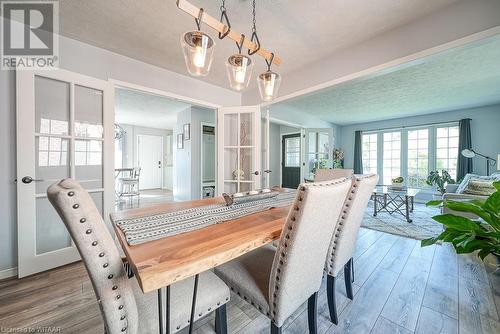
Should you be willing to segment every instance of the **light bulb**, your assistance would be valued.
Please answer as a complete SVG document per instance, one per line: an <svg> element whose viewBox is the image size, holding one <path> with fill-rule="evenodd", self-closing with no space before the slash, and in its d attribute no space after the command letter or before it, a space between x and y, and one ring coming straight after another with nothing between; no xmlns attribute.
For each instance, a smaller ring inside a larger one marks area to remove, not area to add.
<svg viewBox="0 0 500 334"><path fill-rule="evenodd" d="M274 89L274 80L266 80L264 90L265 96L268 98L272 98Z"/></svg>
<svg viewBox="0 0 500 334"><path fill-rule="evenodd" d="M205 66L206 50L206 49L200 46L196 46L193 58L193 65L199 68L203 68Z"/></svg>
<svg viewBox="0 0 500 334"><path fill-rule="evenodd" d="M240 84L243 84L245 81L246 68L239 66L235 71L235 81Z"/></svg>

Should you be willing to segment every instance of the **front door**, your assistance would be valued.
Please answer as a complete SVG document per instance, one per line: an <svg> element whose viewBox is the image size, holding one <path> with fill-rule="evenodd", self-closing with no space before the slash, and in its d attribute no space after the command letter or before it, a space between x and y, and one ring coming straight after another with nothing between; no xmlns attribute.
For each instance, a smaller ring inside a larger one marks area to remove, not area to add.
<svg viewBox="0 0 500 334"><path fill-rule="evenodd" d="M163 139L161 136L147 135L137 135L137 166L141 168L139 180L139 189L155 189L162 188L163 176L162 160L163 158Z"/></svg>
<svg viewBox="0 0 500 334"><path fill-rule="evenodd" d="M220 194L224 192L229 193L244 192L260 188L261 184L261 125L261 112L259 106L241 106L239 107L227 107L218 109L217 126L218 167L217 192Z"/></svg>
<svg viewBox="0 0 500 334"><path fill-rule="evenodd" d="M45 71L22 71L16 72L17 128L17 194L18 228L18 276L22 277L79 260L79 255L63 223L47 199L46 190L53 183L65 178L75 178L90 193L102 215L107 218L113 209L113 117L111 91L107 82L63 70Z"/></svg>
<svg viewBox="0 0 500 334"><path fill-rule="evenodd" d="M282 157L281 161L282 167L282 187L287 188L291 188L296 189L300 182L300 174L301 170L300 163L300 152L301 154L300 145L301 140L300 136L300 132L296 134L283 135L282 140Z"/></svg>

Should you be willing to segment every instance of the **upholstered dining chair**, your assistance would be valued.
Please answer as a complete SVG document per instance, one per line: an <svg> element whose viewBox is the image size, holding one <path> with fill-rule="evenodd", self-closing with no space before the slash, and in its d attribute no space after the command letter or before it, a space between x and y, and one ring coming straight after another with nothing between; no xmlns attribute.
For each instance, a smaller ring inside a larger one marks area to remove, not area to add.
<svg viewBox="0 0 500 334"><path fill-rule="evenodd" d="M331 321L335 324L338 324L338 318L336 306L335 287L336 278L344 268L344 278L346 289L346 293L349 299L353 299L352 283L354 278L353 255L358 234L368 202L376 185L379 177L373 173L368 175L354 175L352 178L352 183L334 232L332 237L327 255L325 268L327 272L327 297Z"/></svg>
<svg viewBox="0 0 500 334"><path fill-rule="evenodd" d="M351 177L353 174L353 170L351 169L339 169L335 168L337 169L318 169L315 174L314 182L318 182L327 181L339 178L347 177Z"/></svg>
<svg viewBox="0 0 500 334"><path fill-rule="evenodd" d="M306 183L299 185L295 200L291 207L281 234L277 249L271 245L266 245L215 268L215 272L235 293L255 307L263 314L269 317L271 321L271 333L281 333L282 327L288 317L300 307L304 302L308 300L308 315L309 333L317 333L317 299L322 280L326 254L335 226L331 221L337 221L344 203L346 196L351 184L350 179L345 178L321 183Z"/></svg>
<svg viewBox="0 0 500 334"><path fill-rule="evenodd" d="M129 279L124 269L122 260L112 237L88 192L79 183L72 179L66 179L50 186L47 191L49 200L59 214L67 228L81 256L91 280L103 318L106 333L111 334L125 333L134 334L159 333L159 322L158 299L155 293L142 293L135 278ZM227 327L225 305L230 297L230 292L227 286L212 272L204 272L199 277L195 320L216 309L216 326L217 333L226 333ZM191 310L191 298L193 293L194 279L186 279L170 286L170 324L169 333L174 333L189 325Z"/></svg>

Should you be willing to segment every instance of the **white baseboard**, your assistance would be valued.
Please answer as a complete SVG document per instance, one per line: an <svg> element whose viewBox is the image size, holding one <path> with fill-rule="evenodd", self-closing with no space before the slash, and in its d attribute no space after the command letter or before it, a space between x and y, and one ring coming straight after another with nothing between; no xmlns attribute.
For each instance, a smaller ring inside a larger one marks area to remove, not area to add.
<svg viewBox="0 0 500 334"><path fill-rule="evenodd" d="M0 271L0 280L3 279L4 279L17 276L18 271L17 267L16 267Z"/></svg>

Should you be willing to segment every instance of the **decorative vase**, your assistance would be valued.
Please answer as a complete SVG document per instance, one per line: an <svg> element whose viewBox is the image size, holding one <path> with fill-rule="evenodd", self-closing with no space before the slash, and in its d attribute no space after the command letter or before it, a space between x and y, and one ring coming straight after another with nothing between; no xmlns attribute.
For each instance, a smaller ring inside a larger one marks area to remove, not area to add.
<svg viewBox="0 0 500 334"><path fill-rule="evenodd" d="M234 170L233 173L233 179L236 180L244 180L245 178L244 179L244 174L245 174L243 170L239 169L240 170Z"/></svg>

